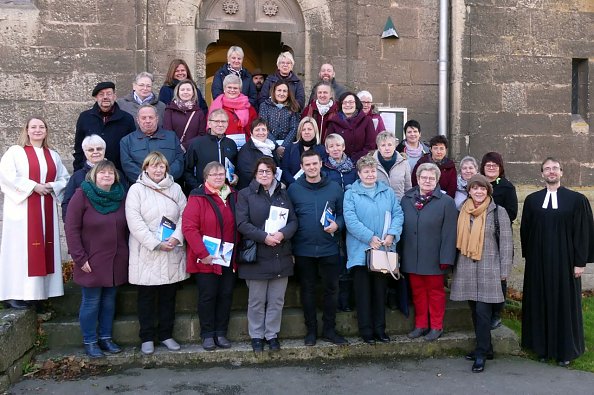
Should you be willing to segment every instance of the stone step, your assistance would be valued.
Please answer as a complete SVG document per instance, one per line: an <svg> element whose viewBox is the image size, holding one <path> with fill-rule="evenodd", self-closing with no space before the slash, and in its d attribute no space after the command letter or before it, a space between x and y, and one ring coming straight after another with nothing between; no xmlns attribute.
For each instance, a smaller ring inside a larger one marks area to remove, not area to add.
<svg viewBox="0 0 594 395"><path fill-rule="evenodd" d="M58 317L42 324L42 328L47 336L47 343L50 348L69 346L76 346L82 344L82 339L78 319L74 317ZM113 337L116 342L126 345L133 345L139 343L138 333L139 329L138 320L136 314L124 315L118 314L114 323L114 330ZM445 331L471 330L472 326L470 312L466 303L448 301L444 322ZM174 329L174 338L183 343L198 343L200 330L198 317L195 313L177 313ZM284 339L297 339L305 336L305 328L302 310L298 308L284 308L283 316L279 338ZM411 314L408 319L398 311L386 310L386 326L388 335L399 335L407 333L414 327L414 312L411 305ZM245 311L235 311L231 313L228 336L231 341L244 341L249 339L247 327L247 317ZM355 312L337 313L337 331L346 336L357 336L358 328ZM318 320L321 332L322 319L319 313Z"/></svg>
<svg viewBox="0 0 594 395"><path fill-rule="evenodd" d="M249 341L235 342L231 349L220 349L210 352L204 351L200 345L195 343L183 344L180 351L170 353L164 346L156 345L154 354L146 356L141 353L138 346L125 347L122 353L92 360L86 357L81 346L69 347L54 347L35 358L40 367L47 360L55 361L65 357L73 357L88 364L99 365L111 367L120 366L126 367L133 366L153 367L158 366L183 366L205 364L229 364L235 367L247 364L296 362L317 359L333 360L346 358L373 359L390 357L405 358L422 358L449 355L462 355L472 350L475 344L474 332L470 331L447 331L441 338L433 342L428 342L421 339L410 340L404 335L394 335L390 343L378 343L369 346L356 337L349 338L350 346L336 346L319 340L315 347L305 347L301 339L287 340L281 339L281 351L273 353L267 351L259 355L253 354ZM518 339L514 332L502 326L492 332L492 339L496 355L507 354L518 354L520 350Z"/></svg>

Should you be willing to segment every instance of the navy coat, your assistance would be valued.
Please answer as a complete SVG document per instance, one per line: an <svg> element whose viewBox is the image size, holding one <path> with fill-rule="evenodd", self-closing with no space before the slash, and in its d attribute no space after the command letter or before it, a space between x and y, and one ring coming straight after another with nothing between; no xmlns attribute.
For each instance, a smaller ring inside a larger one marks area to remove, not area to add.
<svg viewBox="0 0 594 395"><path fill-rule="evenodd" d="M301 111L305 105L305 95L303 82L298 78L294 72L292 72L286 77L282 77L277 70L274 74L268 75L262 87L258 100L259 105L262 105L263 102L270 97L270 89L276 82L281 81L286 82L293 93L298 103Z"/></svg>
<svg viewBox="0 0 594 395"><path fill-rule="evenodd" d="M255 85L253 82L251 73L243 67L240 71L240 77L242 81L242 93L247 96L251 105L257 110L258 108L258 93ZM225 77L231 73L228 68L228 64L225 64L214 73L211 89L212 97L214 99L218 97L219 95L224 93L223 88L223 81Z"/></svg>
<svg viewBox="0 0 594 395"><path fill-rule="evenodd" d="M298 141L287 147L283 155L281 164L282 174L281 178L287 187L295 181L294 175L301 170L301 156L304 151L303 147L300 141ZM327 155L324 145L316 145L312 148L321 155L322 161Z"/></svg>

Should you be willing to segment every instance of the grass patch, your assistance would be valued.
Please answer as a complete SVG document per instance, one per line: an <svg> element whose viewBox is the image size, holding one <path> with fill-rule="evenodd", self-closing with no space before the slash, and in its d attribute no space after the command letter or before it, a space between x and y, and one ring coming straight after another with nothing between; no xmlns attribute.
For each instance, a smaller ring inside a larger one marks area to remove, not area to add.
<svg viewBox="0 0 594 395"><path fill-rule="evenodd" d="M582 299L583 320L586 350L584 354L572 362L570 368L594 373L594 296L589 296ZM507 327L511 329L519 336L521 336L521 308L517 308L508 306L503 313L502 321ZM533 353L527 352L526 356L536 360L536 356Z"/></svg>

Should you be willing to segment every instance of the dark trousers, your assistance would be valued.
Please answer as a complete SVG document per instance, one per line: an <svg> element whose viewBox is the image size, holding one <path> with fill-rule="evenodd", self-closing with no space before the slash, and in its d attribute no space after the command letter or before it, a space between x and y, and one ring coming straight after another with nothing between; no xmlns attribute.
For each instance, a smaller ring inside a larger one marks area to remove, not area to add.
<svg viewBox="0 0 594 395"><path fill-rule="evenodd" d="M505 306L505 300L501 303L494 304L493 311L493 318L501 318L501 314ZM502 279L501 283L502 291L504 296L504 300L506 297L507 291L507 281Z"/></svg>
<svg viewBox="0 0 594 395"><path fill-rule="evenodd" d="M468 301L472 314L472 318L475 331L476 341L475 356L478 358L485 358L487 353L492 353L493 349L491 341L491 321L494 308L498 304L472 301Z"/></svg>
<svg viewBox="0 0 594 395"><path fill-rule="evenodd" d="M137 303L138 316L140 327L139 336L142 342L153 341L157 331L159 342L173 337L172 336L175 317L175 303L178 283L161 285L147 286L137 285L138 298ZM155 318L158 317L158 332L155 327Z"/></svg>
<svg viewBox="0 0 594 395"><path fill-rule="evenodd" d="M198 291L198 313L200 324L200 334L203 339L216 336L226 336L229 322L235 277L232 268L223 266L221 275L210 273L198 273L195 275Z"/></svg>
<svg viewBox="0 0 594 395"><path fill-rule="evenodd" d="M321 277L323 289L323 334L334 333L336 321L337 298L338 288L338 281L341 269L338 255L324 257L311 257L295 256L296 267L300 279L301 297L301 302L303 307L305 323L308 332L317 333L316 292L316 288L318 273Z"/></svg>
<svg viewBox="0 0 594 395"><path fill-rule="evenodd" d="M365 266L356 266L351 269L353 278L359 331L360 337L369 338L374 335L383 335L385 332L385 297L387 286L387 279L391 276L375 272L369 272Z"/></svg>

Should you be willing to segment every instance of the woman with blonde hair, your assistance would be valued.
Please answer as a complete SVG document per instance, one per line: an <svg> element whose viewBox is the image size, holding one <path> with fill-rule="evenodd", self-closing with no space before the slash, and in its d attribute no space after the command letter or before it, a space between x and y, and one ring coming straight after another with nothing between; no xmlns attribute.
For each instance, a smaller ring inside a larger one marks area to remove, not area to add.
<svg viewBox="0 0 594 395"><path fill-rule="evenodd" d="M277 59L277 70L272 74L268 75L262 87L258 102L260 106L270 95L270 88L276 83L280 81L287 83L288 87L292 92L299 106L299 110L303 109L305 105L305 96L303 83L293 71L295 61L292 54L287 51L280 54Z"/></svg>
<svg viewBox="0 0 594 395"><path fill-rule="evenodd" d="M0 300L5 302L9 307L25 309L30 305L26 301L35 301L63 295L59 226L57 202L61 200L69 175L57 152L49 148L47 123L41 117L31 117L26 122L16 145L11 146L0 159L0 187L4 194L2 230L2 237L0 249Z"/></svg>
<svg viewBox="0 0 594 395"><path fill-rule="evenodd" d="M291 184L295 181L295 176L301 171L301 155L306 151L313 149L320 154L323 159L326 155L323 145L320 144L320 137L317 125L314 119L309 117L304 117L299 123L297 130L297 141L289 145L282 158L281 166L282 172L281 179L287 186Z"/></svg>

